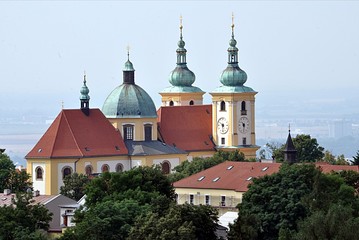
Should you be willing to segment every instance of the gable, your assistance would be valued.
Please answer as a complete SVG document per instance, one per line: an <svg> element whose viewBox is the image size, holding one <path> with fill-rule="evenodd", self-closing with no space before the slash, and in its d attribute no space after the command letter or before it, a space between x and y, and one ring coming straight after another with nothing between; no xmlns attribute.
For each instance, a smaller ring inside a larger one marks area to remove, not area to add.
<svg viewBox="0 0 359 240"><path fill-rule="evenodd" d="M128 153L127 149L121 136L120 132L115 129L99 109L90 109L90 113L87 117L81 110L77 109L75 110L62 110L48 129L31 151L27 154L26 158L56 158L79 157L111 156L122 155L127 155Z"/></svg>

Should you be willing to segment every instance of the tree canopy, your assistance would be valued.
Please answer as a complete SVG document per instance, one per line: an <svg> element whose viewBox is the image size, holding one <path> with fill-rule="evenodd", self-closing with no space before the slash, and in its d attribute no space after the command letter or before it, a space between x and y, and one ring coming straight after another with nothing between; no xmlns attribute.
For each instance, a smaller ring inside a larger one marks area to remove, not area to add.
<svg viewBox="0 0 359 240"><path fill-rule="evenodd" d="M337 174L324 174L313 165L294 165L290 166L284 163L278 173L253 180L253 184L249 185L249 190L244 194L242 203L238 207L239 211L238 218L234 224L230 227L229 239L300 239L306 230L315 226L309 225L320 218L337 213L337 207L343 207L349 212L353 213L348 224L358 224L359 201L353 188L347 185L342 177ZM324 228L330 228L330 221L329 224L320 226ZM328 239L342 239L340 238L325 238ZM333 216L333 218L340 218L340 216Z"/></svg>
<svg viewBox="0 0 359 240"><path fill-rule="evenodd" d="M353 155L353 160L350 162L354 165L359 165L359 149L354 157Z"/></svg>
<svg viewBox="0 0 359 240"><path fill-rule="evenodd" d="M16 171L15 166L11 160L8 156L8 155L0 151L0 190L2 193L4 189L10 189L12 193L13 192L25 192L32 185L29 180L30 176L24 171Z"/></svg>
<svg viewBox="0 0 359 240"><path fill-rule="evenodd" d="M61 194L77 201L81 199L84 195L85 186L90 182L90 180L87 175L82 174L74 173L70 175L67 175L64 179L64 186L60 186L60 194Z"/></svg>
<svg viewBox="0 0 359 240"><path fill-rule="evenodd" d="M13 200L13 204L0 207L0 239L8 240L17 239L25 239L23 240L32 239L46 239L45 235L43 234L42 230L44 231L48 229L52 214L43 205L39 204L33 204L32 195L31 193L17 193L15 198Z"/></svg>

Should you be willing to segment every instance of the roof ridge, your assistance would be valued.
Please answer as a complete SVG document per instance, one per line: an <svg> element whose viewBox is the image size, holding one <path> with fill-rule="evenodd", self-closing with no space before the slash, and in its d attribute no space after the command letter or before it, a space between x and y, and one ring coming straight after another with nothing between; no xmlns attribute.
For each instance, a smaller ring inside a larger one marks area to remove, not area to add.
<svg viewBox="0 0 359 240"><path fill-rule="evenodd" d="M84 155L79 146L76 138L75 137L75 136L71 127L71 123L70 125L69 122L67 118L66 114L64 114L67 126L69 129L72 137L75 143L77 148L79 151L81 156L83 157Z"/></svg>
<svg viewBox="0 0 359 240"><path fill-rule="evenodd" d="M53 152L57 141L58 139L59 127L60 129L62 119L62 115L64 115L64 111L62 109L59 116L58 115L59 119L59 122L56 128L55 137L53 143L51 147L50 155L50 159L53 155ZM56 119L55 120L56 122Z"/></svg>

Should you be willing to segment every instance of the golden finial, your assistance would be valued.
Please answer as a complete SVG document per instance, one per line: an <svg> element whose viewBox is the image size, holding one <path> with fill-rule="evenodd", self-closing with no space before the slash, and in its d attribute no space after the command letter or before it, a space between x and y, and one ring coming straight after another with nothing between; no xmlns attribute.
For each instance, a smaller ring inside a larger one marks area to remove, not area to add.
<svg viewBox="0 0 359 240"><path fill-rule="evenodd" d="M234 22L234 14L232 11L232 26L231 24L232 32L232 36L234 32L234 25L235 27Z"/></svg>
<svg viewBox="0 0 359 240"><path fill-rule="evenodd" d="M128 44L126 48L128 57L128 61L129 59L130 45Z"/></svg>
<svg viewBox="0 0 359 240"><path fill-rule="evenodd" d="M182 30L183 26L182 23L182 19L183 21L182 15L180 15L180 29Z"/></svg>

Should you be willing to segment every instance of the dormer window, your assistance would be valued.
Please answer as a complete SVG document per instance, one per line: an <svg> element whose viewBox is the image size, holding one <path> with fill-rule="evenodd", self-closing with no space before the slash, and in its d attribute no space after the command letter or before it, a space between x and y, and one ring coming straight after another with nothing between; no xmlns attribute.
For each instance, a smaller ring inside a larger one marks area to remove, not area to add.
<svg viewBox="0 0 359 240"><path fill-rule="evenodd" d="M189 105L194 105L194 101L192 99L189 103Z"/></svg>
<svg viewBox="0 0 359 240"><path fill-rule="evenodd" d="M170 101L169 104L169 106L174 106L174 102L172 101Z"/></svg>

